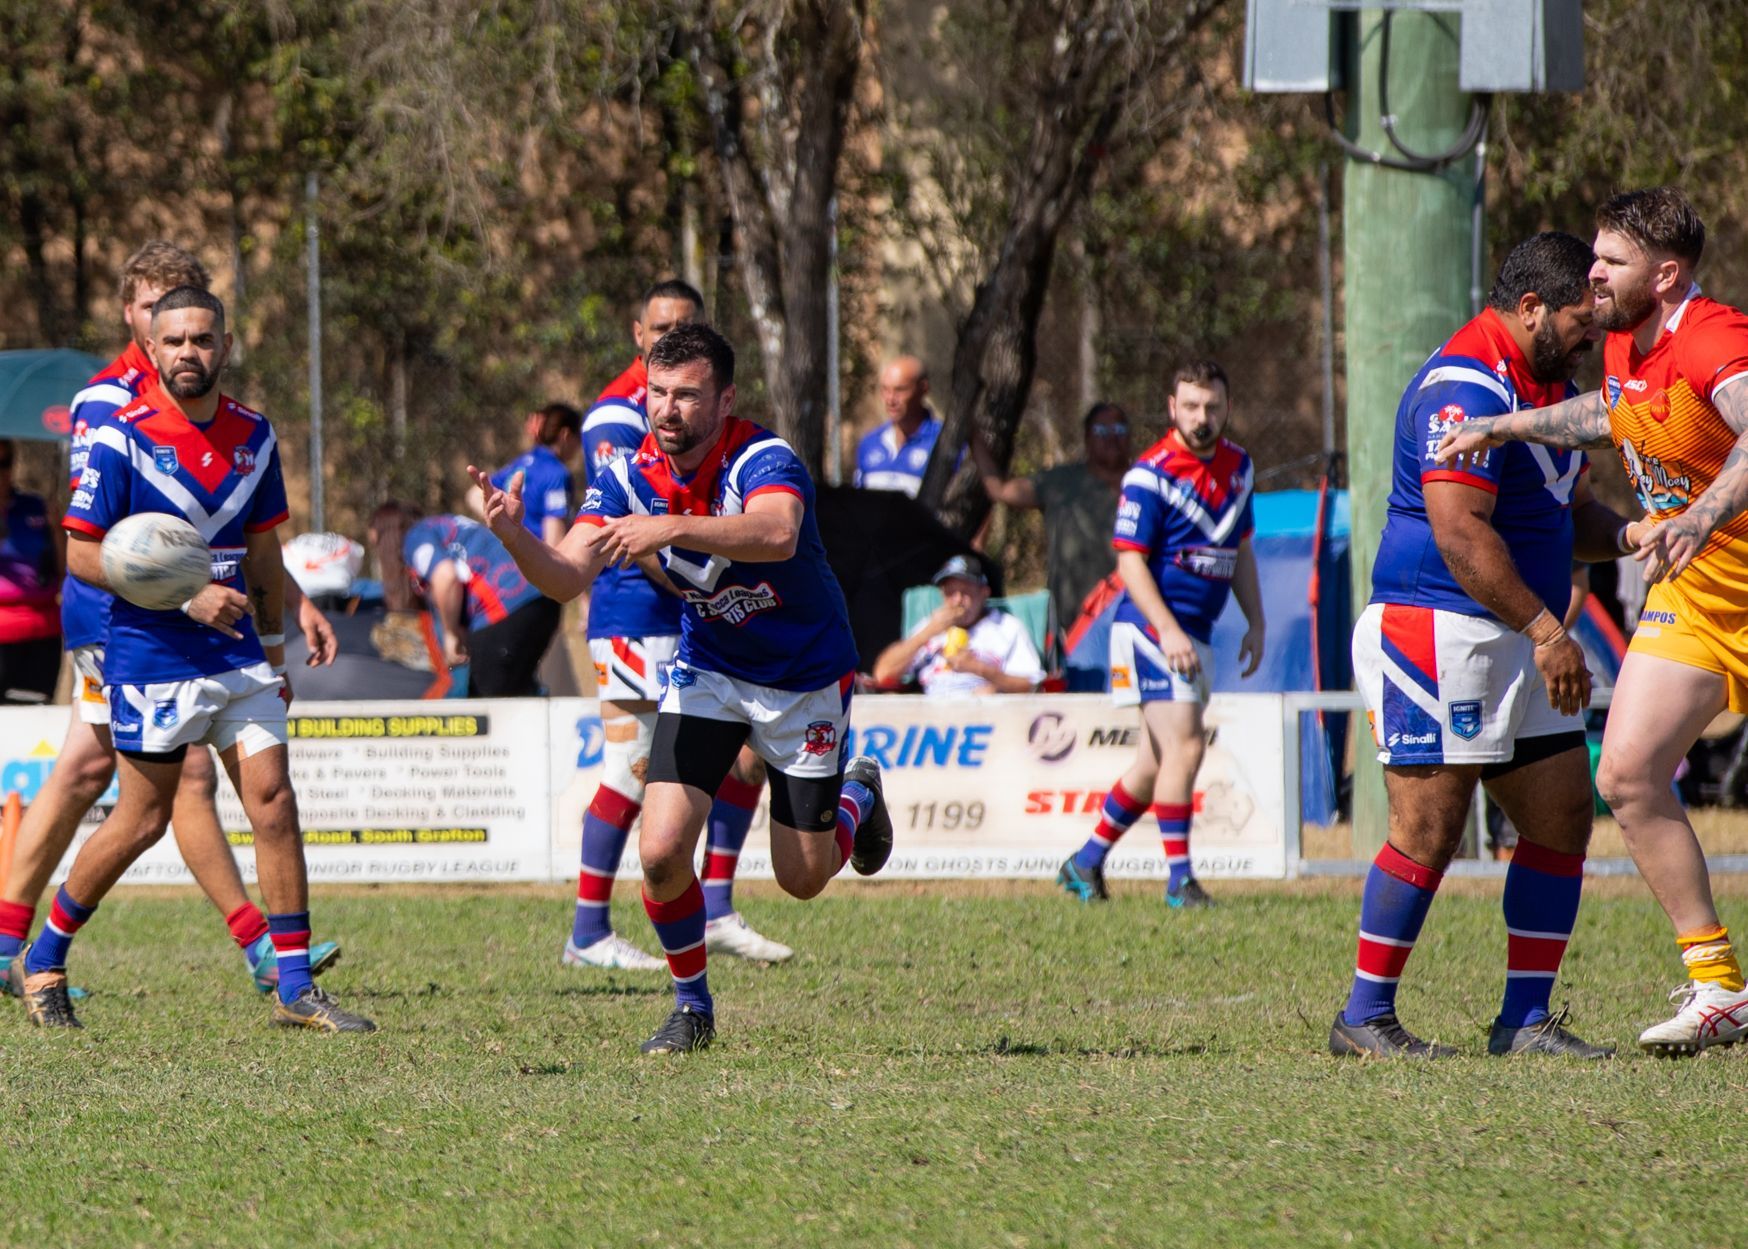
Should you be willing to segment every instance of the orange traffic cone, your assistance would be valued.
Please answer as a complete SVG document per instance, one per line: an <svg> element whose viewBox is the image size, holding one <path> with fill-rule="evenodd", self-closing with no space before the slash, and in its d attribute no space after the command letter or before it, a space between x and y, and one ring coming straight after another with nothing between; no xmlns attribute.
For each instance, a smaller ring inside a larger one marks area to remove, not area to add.
<svg viewBox="0 0 1748 1249"><path fill-rule="evenodd" d="M21 796L16 790L7 792L0 814L0 890L3 890L8 881L13 860L17 835L22 820L23 806Z"/></svg>

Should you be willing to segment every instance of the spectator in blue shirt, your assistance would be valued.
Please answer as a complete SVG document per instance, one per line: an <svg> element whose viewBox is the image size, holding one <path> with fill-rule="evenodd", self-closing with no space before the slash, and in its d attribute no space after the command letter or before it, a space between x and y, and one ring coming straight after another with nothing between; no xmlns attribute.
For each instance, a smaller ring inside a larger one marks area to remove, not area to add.
<svg viewBox="0 0 1748 1249"><path fill-rule="evenodd" d="M916 356L904 355L889 362L881 372L880 391L887 422L869 433L859 443L853 484L861 489L900 491L913 499L917 495L932 452L941 430L941 423L927 403L929 381L926 366Z"/></svg>
<svg viewBox="0 0 1748 1249"><path fill-rule="evenodd" d="M532 534L551 545L562 541L571 524L580 501L569 465L581 449L582 415L576 408L561 402L552 402L527 416L524 427L528 450L495 472L491 480L502 490L518 472L523 474L524 522ZM469 490L468 500L470 511L479 515L479 496L476 488Z"/></svg>

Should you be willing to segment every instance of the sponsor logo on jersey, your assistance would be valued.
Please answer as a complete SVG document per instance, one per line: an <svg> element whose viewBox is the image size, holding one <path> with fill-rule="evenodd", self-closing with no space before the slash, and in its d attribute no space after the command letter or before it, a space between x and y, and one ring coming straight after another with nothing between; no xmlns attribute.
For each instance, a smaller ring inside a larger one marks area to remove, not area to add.
<svg viewBox="0 0 1748 1249"><path fill-rule="evenodd" d="M619 449L612 441L603 439L597 443L593 453L593 461L596 468L602 468L606 466L619 456Z"/></svg>
<svg viewBox="0 0 1748 1249"><path fill-rule="evenodd" d="M99 486L101 479L101 470L93 468L87 468L80 473L79 486L83 489L94 490Z"/></svg>
<svg viewBox="0 0 1748 1249"><path fill-rule="evenodd" d="M1618 404L1622 393L1622 386L1620 380L1612 375L1605 377L1604 388L1607 405L1611 409Z"/></svg>
<svg viewBox="0 0 1748 1249"><path fill-rule="evenodd" d="M1660 389L1651 396L1649 402L1649 413L1653 420L1659 423L1665 422L1670 415L1670 402L1666 391Z"/></svg>
<svg viewBox="0 0 1748 1249"><path fill-rule="evenodd" d="M154 445L152 449L153 463L157 471L165 475L173 475L179 470L179 461L176 448L172 446L160 446Z"/></svg>
<svg viewBox="0 0 1748 1249"><path fill-rule="evenodd" d="M1394 733L1389 734L1386 743L1386 748L1393 749L1399 746L1428 745L1435 744L1439 738L1436 732L1429 732L1421 734Z"/></svg>
<svg viewBox="0 0 1748 1249"><path fill-rule="evenodd" d="M699 591L687 590L685 596L704 620L719 620L732 626L739 626L752 616L769 611L781 605L781 601L767 581L752 587L732 586L711 595L706 595Z"/></svg>
<svg viewBox="0 0 1748 1249"><path fill-rule="evenodd" d="M1673 625L1678 621L1674 612L1655 610L1643 610L1640 617L1641 622L1648 622Z"/></svg>
<svg viewBox="0 0 1748 1249"><path fill-rule="evenodd" d="M837 733L836 726L830 719L811 722L805 727L802 748L804 753L816 756L824 756L835 750L837 743Z"/></svg>
<svg viewBox="0 0 1748 1249"><path fill-rule="evenodd" d="M248 446L238 445L233 452L232 459L233 470L240 475L247 476L255 472L256 462L255 454Z"/></svg>
<svg viewBox="0 0 1748 1249"><path fill-rule="evenodd" d="M591 487L586 491L581 510L587 511L599 507L603 500L602 491L597 487Z"/></svg>
<svg viewBox="0 0 1748 1249"><path fill-rule="evenodd" d="M94 496L91 490L85 488L81 484L81 488L75 491L70 500L69 505L69 510L90 510L94 503Z"/></svg>
<svg viewBox="0 0 1748 1249"><path fill-rule="evenodd" d="M1449 720L1452 731L1463 740L1473 740L1480 732L1482 725L1482 703L1478 700L1459 701L1449 704Z"/></svg>
<svg viewBox="0 0 1748 1249"><path fill-rule="evenodd" d="M1644 379L1640 379L1634 378L1625 382L1623 388L1628 391L1641 392L1645 391L1648 387L1648 382Z"/></svg>

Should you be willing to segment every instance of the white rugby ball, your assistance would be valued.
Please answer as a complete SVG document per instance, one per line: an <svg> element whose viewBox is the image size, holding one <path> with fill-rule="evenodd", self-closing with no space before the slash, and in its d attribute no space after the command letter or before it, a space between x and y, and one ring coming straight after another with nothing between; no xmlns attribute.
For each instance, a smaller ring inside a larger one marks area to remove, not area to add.
<svg viewBox="0 0 1748 1249"><path fill-rule="evenodd" d="M150 511L125 517L111 528L101 542L102 570L111 590L130 603L151 610L175 610L212 581L211 554L208 543L191 523L183 517Z"/></svg>

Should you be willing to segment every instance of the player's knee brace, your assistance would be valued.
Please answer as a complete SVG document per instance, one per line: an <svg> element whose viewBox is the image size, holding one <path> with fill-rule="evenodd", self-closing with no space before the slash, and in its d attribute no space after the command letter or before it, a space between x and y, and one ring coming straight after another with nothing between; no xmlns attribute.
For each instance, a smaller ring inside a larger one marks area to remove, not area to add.
<svg viewBox="0 0 1748 1249"><path fill-rule="evenodd" d="M644 795L646 774L657 714L652 711L604 720L604 734L602 783L629 800L641 803Z"/></svg>

